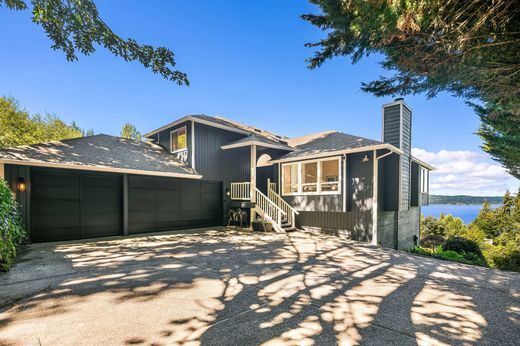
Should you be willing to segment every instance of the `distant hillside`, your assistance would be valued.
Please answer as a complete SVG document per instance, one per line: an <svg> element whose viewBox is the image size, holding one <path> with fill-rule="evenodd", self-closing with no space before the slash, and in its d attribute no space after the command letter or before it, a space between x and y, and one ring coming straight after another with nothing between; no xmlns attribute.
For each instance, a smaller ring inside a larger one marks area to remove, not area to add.
<svg viewBox="0 0 520 346"><path fill-rule="evenodd" d="M486 200L492 204L498 204L502 202L502 197L498 196L474 196L458 195L454 196L436 195L430 195L430 204L446 204L463 205L467 205L482 204Z"/></svg>

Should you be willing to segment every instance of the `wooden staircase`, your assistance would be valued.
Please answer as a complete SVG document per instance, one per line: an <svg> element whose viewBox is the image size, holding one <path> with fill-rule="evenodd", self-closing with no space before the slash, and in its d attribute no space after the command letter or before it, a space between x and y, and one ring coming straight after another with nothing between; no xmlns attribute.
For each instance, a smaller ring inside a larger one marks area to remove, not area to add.
<svg viewBox="0 0 520 346"><path fill-rule="evenodd" d="M281 233L289 232L297 230L295 226L295 216L299 213L277 194L272 184L268 180L268 197L257 188L254 188L254 199L251 198L251 187L249 182L231 183L231 189L230 194L232 200L246 201L250 201L253 203L256 214L272 222L274 231Z"/></svg>

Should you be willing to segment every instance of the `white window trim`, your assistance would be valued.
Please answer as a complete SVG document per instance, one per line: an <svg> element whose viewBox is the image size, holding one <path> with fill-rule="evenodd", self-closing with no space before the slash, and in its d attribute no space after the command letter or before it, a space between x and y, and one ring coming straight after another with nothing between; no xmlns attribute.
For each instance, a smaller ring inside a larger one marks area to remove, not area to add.
<svg viewBox="0 0 520 346"><path fill-rule="evenodd" d="M172 154L177 153L188 150L188 146L187 137L188 136L187 129L187 125L180 127L171 131L170 132L170 151ZM173 144L172 137L174 133L180 132L184 129L186 136L186 148L176 150L172 150Z"/></svg>
<svg viewBox="0 0 520 346"><path fill-rule="evenodd" d="M428 194L429 192L429 172L426 168L422 167L420 167L421 172L420 177L420 193L423 194Z"/></svg>
<svg viewBox="0 0 520 346"><path fill-rule="evenodd" d="M337 156L335 157L330 157L319 159L311 160L299 161L284 163L281 166L281 172L280 187L282 196L317 195L340 195L342 192L342 182L341 173L342 171L341 156ZM326 161L332 161L335 160L338 162L338 189L335 191L321 191L321 162ZM317 192L303 192L302 189L302 174L301 176L302 168L302 164L312 163L317 162ZM288 166L297 164L297 182L298 192L294 192L284 193L284 166L288 165Z"/></svg>

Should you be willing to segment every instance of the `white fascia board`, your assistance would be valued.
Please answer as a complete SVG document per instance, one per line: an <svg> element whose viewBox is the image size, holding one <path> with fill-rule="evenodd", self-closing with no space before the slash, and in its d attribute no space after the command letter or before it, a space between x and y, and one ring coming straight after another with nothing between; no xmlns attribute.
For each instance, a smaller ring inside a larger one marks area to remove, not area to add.
<svg viewBox="0 0 520 346"><path fill-rule="evenodd" d="M412 157L412 161L416 162L416 163L425 168L426 168L431 171L435 170L435 167L432 166L423 161L420 160L414 157Z"/></svg>
<svg viewBox="0 0 520 346"><path fill-rule="evenodd" d="M340 155L345 154L349 154L368 151L383 149L387 149L397 154L402 154L402 151L396 147L390 144L385 143L374 145L344 150L333 151L324 153L306 155L277 160L268 161L274 163L280 163L287 162L308 160L310 159L326 157Z"/></svg>
<svg viewBox="0 0 520 346"><path fill-rule="evenodd" d="M0 163L27 166L31 166L66 169L81 170L102 172L130 174L154 176L173 177L191 179L202 179L202 175L185 173L175 173L154 171L150 171L133 169L115 168L103 166L81 165L67 164L36 161L24 161L0 159Z"/></svg>
<svg viewBox="0 0 520 346"><path fill-rule="evenodd" d="M249 141L231 144L221 146L221 150L226 150L236 148L250 146L254 145L264 147L277 149L290 151L294 149L292 149L274 144L267 143L256 141L252 140L254 141Z"/></svg>
<svg viewBox="0 0 520 346"><path fill-rule="evenodd" d="M189 121L191 121L202 124L217 128L223 129L229 131L248 135L251 133L249 132L220 124L217 124L210 121L203 120L193 116L188 115L168 124L161 127L157 129L145 134L144 137L149 137L154 135L169 128L180 124Z"/></svg>

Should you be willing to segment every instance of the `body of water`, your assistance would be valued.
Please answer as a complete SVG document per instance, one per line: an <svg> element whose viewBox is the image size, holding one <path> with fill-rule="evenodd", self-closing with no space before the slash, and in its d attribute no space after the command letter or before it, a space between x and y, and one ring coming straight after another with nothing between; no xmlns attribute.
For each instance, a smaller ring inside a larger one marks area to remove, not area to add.
<svg viewBox="0 0 520 346"><path fill-rule="evenodd" d="M476 205L460 205L439 204L435 204L427 206L421 208L421 211L424 216L433 216L438 218L442 212L446 215L450 214L463 220L465 224L471 223L477 216L482 207L480 204ZM500 205L491 205L492 209L497 207Z"/></svg>

